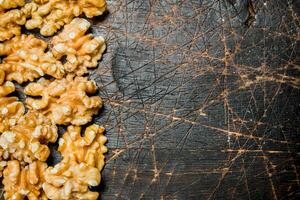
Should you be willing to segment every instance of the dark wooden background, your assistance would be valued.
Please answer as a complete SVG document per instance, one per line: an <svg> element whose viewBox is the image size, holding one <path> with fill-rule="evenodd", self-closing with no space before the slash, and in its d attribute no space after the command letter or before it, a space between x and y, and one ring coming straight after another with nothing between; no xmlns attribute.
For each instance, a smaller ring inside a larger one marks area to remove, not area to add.
<svg viewBox="0 0 300 200"><path fill-rule="evenodd" d="M117 199L121 200L134 199L200 199L220 200L233 199L266 200L300 199L300 183L299 178L300 156L299 152L300 142L299 95L300 56L300 0L136 0L108 0L109 13L93 20L92 32L107 37L108 49L97 70L92 71L90 77L96 81L100 87L100 96L105 100L105 106L100 115L96 117L95 122L106 127L109 151L105 168L102 173L103 179L100 187L93 189L101 191L101 200Z"/></svg>
<svg viewBox="0 0 300 200"><path fill-rule="evenodd" d="M300 185L299 178L300 156L299 152L300 142L299 94L300 80L300 1L276 0L264 1L226 0L109 0L109 14L94 21L93 33L104 35L108 40L108 52L91 78L95 79L101 88L100 96L105 100L105 108L96 121L106 126L110 152L107 156L107 164L103 172L102 199L225 199L276 199L300 199Z"/></svg>

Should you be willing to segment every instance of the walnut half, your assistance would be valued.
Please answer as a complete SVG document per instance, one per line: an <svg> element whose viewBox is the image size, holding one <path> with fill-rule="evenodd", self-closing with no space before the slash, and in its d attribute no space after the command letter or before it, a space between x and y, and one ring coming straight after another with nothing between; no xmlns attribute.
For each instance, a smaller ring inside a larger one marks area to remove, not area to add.
<svg viewBox="0 0 300 200"><path fill-rule="evenodd" d="M97 168L89 166L83 163L78 164L73 160L64 160L53 167L49 167L46 171L45 175L46 177L46 181L43 185L43 189L49 199L58 200L80 199L85 200L96 200L99 195L97 192L93 192L89 190L89 186L97 186L100 182L100 172Z"/></svg>
<svg viewBox="0 0 300 200"><path fill-rule="evenodd" d="M69 75L65 78L60 80L56 80L52 81L42 78L36 83L31 83L25 88L24 93L30 96L38 97L42 97L41 99L27 98L26 103L29 109L38 111L42 113L56 124L62 124L66 125L70 124L77 125L82 125L87 123L91 121L93 115L98 113L98 111L102 106L102 99L98 96L87 96L95 93L97 89L96 83L94 81L90 81L85 77L76 77Z"/></svg>
<svg viewBox="0 0 300 200"><path fill-rule="evenodd" d="M20 25L24 25L26 21L26 17L20 9L16 9L10 10L9 9L25 6L25 0L3 0L1 1L0 2L0 41L4 41L9 39L16 35L20 35L21 33L21 29Z"/></svg>
<svg viewBox="0 0 300 200"><path fill-rule="evenodd" d="M1 0L0 3L0 12L6 10L19 7L22 6L26 5L25 4L25 0Z"/></svg>
<svg viewBox="0 0 300 200"><path fill-rule="evenodd" d="M100 15L106 10L106 4L105 0L75 0L71 1L67 0L34 0L26 5L24 11L28 16L29 19L26 23L26 28L30 30L31 29L39 28L42 35L47 36L51 36L64 25L70 23L73 18L78 16L84 14L89 18Z"/></svg>
<svg viewBox="0 0 300 200"><path fill-rule="evenodd" d="M0 134L5 131L9 130L10 127L16 124L17 120L22 116L23 116L25 112L25 108L22 102L18 101L18 97L7 97L7 94L8 95L15 91L15 87L13 83L9 81L5 81L5 73L4 71L0 69Z"/></svg>
<svg viewBox="0 0 300 200"><path fill-rule="evenodd" d="M10 40L0 44L0 55L7 56L3 59L3 63L0 64L0 69L6 72L6 80L15 81L19 83L27 82L28 81L32 81L36 78L38 78L47 74L59 79L63 77L64 73L64 69L61 62L54 58L51 52L45 52L47 48L47 44L46 42L31 35L20 35L22 36L17 36Z"/></svg>
<svg viewBox="0 0 300 200"><path fill-rule="evenodd" d="M54 56L58 59L60 59L64 56L66 56L66 62L64 66L65 71L69 73L74 73L80 76L88 72L87 69L96 67L104 52L106 48L105 40L102 36L95 37L91 34L86 34L86 33L91 25L87 20L80 18L74 18L70 24L66 25L61 33L54 37L51 41L52 46L51 50Z"/></svg>
<svg viewBox="0 0 300 200"><path fill-rule="evenodd" d="M44 176L46 168L47 168L47 164L43 162L37 161L23 167L18 160L12 160L7 162L7 166L4 171L3 174L4 177L3 182L5 193L5 200L21 200L25 199L34 200L46 200L48 199L42 189L42 185L45 181L45 176Z"/></svg>
<svg viewBox="0 0 300 200"><path fill-rule="evenodd" d="M77 161L75 162L81 163L85 163L91 166L98 168L98 170L102 170L104 163L105 158L103 154L107 152L107 148L104 144L107 142L107 138L103 135L104 131L104 128L97 125L92 125L87 127L84 133L83 138L80 133L82 128L78 126L69 126L67 130L64 134L62 138L59 139L59 146L58 150L64 158L71 157Z"/></svg>
<svg viewBox="0 0 300 200"><path fill-rule="evenodd" d="M84 137L80 136L81 127L69 126L67 131L59 141L59 150L63 157L63 160L58 164L53 167L49 167L46 172L47 181L43 184L43 188L48 198L56 200L80 199L85 200L96 200L99 195L97 192L93 192L89 190L89 186L97 186L101 180L100 172L104 165L104 155L102 155L108 151L104 144L107 140L103 133L105 128L94 125L90 125L85 131Z"/></svg>
<svg viewBox="0 0 300 200"><path fill-rule="evenodd" d="M27 113L19 119L16 125L11 127L8 131L3 132L0 138L0 146L8 156L9 158L18 160L24 163L31 163L36 160L42 161L46 161L50 153L49 147L46 145L50 142L55 142L57 138L57 129L56 125L51 123L48 119L41 114L36 112Z"/></svg>

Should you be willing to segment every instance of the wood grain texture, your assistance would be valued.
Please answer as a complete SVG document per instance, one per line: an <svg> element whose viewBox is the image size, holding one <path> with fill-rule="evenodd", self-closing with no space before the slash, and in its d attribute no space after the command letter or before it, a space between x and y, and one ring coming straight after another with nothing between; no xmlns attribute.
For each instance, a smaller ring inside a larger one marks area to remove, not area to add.
<svg viewBox="0 0 300 200"><path fill-rule="evenodd" d="M122 199L208 199L212 200L241 199L261 200L270 199L300 199L299 169L300 165L299 113L300 37L300 3L296 0L272 0L268 1L256 0L161 0L108 0L109 12L105 16L94 19L91 31L97 35L105 35L109 47L97 70L91 71L90 78L95 80L100 88L99 95L104 99L105 105L100 115L95 118L94 122L106 126L109 151L101 185L93 190L100 190L102 200Z"/></svg>
<svg viewBox="0 0 300 200"><path fill-rule="evenodd" d="M108 155L107 164L103 172L102 199L279 199L296 199L300 197L299 172L299 86L299 52L300 48L299 37L299 1L268 1L236 1L162 0L136 1L122 0L120 1L108 1L110 12L105 18L94 23L93 32L97 34L104 34L108 40L108 51L95 73L91 75L102 87L100 94L105 100L105 109L96 121L106 125L110 151ZM245 24L250 15L253 19Z"/></svg>

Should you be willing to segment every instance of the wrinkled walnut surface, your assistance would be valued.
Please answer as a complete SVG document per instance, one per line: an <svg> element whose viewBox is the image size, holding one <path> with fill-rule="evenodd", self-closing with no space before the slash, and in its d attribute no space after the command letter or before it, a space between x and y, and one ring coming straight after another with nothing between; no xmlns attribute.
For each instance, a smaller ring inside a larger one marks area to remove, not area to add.
<svg viewBox="0 0 300 200"><path fill-rule="evenodd" d="M31 83L25 88L24 93L30 96L41 97L41 99L36 99L28 97L26 100L26 103L29 109L38 111L42 113L55 123L58 124L62 124L66 125L70 124L77 125L82 125L87 123L92 120L92 116L98 113L98 111L102 106L102 101L99 96L95 96L89 97L88 95L96 93L97 87L95 81L90 81L85 77L76 77L69 75L65 78L60 80L56 80L52 81L42 78L36 83Z"/></svg>
<svg viewBox="0 0 300 200"><path fill-rule="evenodd" d="M100 96L90 96L96 93L97 89L96 83L81 75L88 73L88 68L96 67L106 48L104 37L95 37L87 32L91 25L87 20L76 17L82 14L89 18L100 15L106 10L106 2L102 0L37 0L27 1L21 0L11 1L1 0L0 5L0 54L1 58L0 69L0 177L3 177L3 182L6 200L42 200L53 199L61 200L76 199L89 200L98 199L99 193L90 191L90 186L97 186L101 180L101 174L107 149L105 145L107 139L103 134L105 129L96 125L92 125L85 129L84 137L80 135L81 125L87 124L103 105ZM52 167L48 167L46 162L50 154L48 144L56 142L58 137L58 129L56 124L65 125L71 125L59 142L59 151L63 158L61 162ZM51 36L65 25L64 30L50 41L49 47L47 42L32 35L21 34L22 24L28 29L38 28L43 36ZM24 92L27 96L26 101L27 110L22 102L15 95L15 81L19 90L20 84L31 82L25 87Z"/></svg>
<svg viewBox="0 0 300 200"><path fill-rule="evenodd" d="M70 23L74 17L78 17L79 15L84 14L89 18L100 15L106 10L106 2L103 0L78 0L74 1L64 0L50 0L46 1L36 0L26 5L26 12L30 11L29 19L26 23L26 29L32 29L39 28L42 35L47 36L51 36L64 25Z"/></svg>
<svg viewBox="0 0 300 200"><path fill-rule="evenodd" d="M75 159L79 163L85 163L89 165L97 168L101 171L104 165L104 158L105 158L103 154L107 152L107 148L104 144L107 142L107 138L103 135L104 131L104 128L97 125L94 125L87 127L84 133L83 138L80 133L82 128L78 126L69 126L67 130L59 141L59 146L58 150L64 158L71 157L70 159Z"/></svg>
<svg viewBox="0 0 300 200"><path fill-rule="evenodd" d="M96 200L99 195L97 192L93 192L89 190L89 186L97 186L100 182L101 177L100 176L100 172L97 168L89 166L83 163L78 164L73 160L65 160L58 164L53 167L49 167L46 171L46 175L47 179L43 186L44 191L49 199L58 200L81 199Z"/></svg>
<svg viewBox="0 0 300 200"><path fill-rule="evenodd" d="M8 10L10 9L19 7L24 6L25 2L24 0L13 0L15 1L7 0L2 0L0 3L0 41L4 41L11 38L15 35L20 35L21 33L21 29L20 25L24 25L26 21L26 17L20 9L18 9Z"/></svg>
<svg viewBox="0 0 300 200"><path fill-rule="evenodd" d="M17 97L7 97L7 94L8 95L15 91L15 87L13 83L9 81L5 81L5 76L6 76L4 71L0 69L0 133L9 130L10 127L16 124L16 122L20 117L24 115L25 109L23 103L19 101Z"/></svg>
<svg viewBox="0 0 300 200"><path fill-rule="evenodd" d="M101 15L106 9L106 4L105 0L78 0L74 1L64 0L33 0L25 4L24 0L11 1L5 0L0 2L0 41L4 41L9 39L15 36L21 35L21 25L25 25L26 28L30 30L31 29L39 28L42 35L47 36L51 36L56 32L63 26L71 22L73 18L77 17L82 14L89 18Z"/></svg>
<svg viewBox="0 0 300 200"><path fill-rule="evenodd" d="M47 167L47 164L43 162L37 161L23 167L18 160L12 160L7 162L7 166L3 173L3 183L5 191L5 200L23 200L26 196L30 200L46 200L48 199L42 189L42 185L45 181L45 171Z"/></svg>
<svg viewBox="0 0 300 200"><path fill-rule="evenodd" d="M55 142L57 138L57 129L56 125L51 123L46 117L39 113L34 112L27 113L19 119L15 126L13 126L7 131L3 132L0 136L0 146L3 150L7 151L10 158L12 159L16 159L23 162L30 163L36 160L46 161L49 155L50 155L50 151L47 145L50 142Z"/></svg>
<svg viewBox="0 0 300 200"><path fill-rule="evenodd" d="M80 18L74 18L70 24L66 25L61 33L54 37L51 41L52 46L51 51L56 58L59 59L66 55L66 62L64 65L64 70L70 73L74 73L80 76L86 73L88 68L95 68L102 56L102 55L106 48L105 40L102 36L95 37L91 34L86 34L86 33L91 25L87 20Z"/></svg>
<svg viewBox="0 0 300 200"><path fill-rule="evenodd" d="M45 75L46 74L54 77L59 79L63 77L64 73L63 64L62 66L61 62L54 58L51 52L45 52L47 48L47 44L46 42L31 35L20 35L22 36L17 36L10 40L0 44L0 55L6 56L3 61L0 65L0 69L6 72L6 80L15 81L19 83L30 81Z"/></svg>
<svg viewBox="0 0 300 200"><path fill-rule="evenodd" d="M49 167L46 172L47 177L46 182L43 186L43 188L47 196L51 199L57 200L62 199L83 199L96 200L99 195L97 192L93 192L89 190L88 186L95 186L99 184L101 180L101 176L100 172L104 165L104 155L102 155L108 151L104 144L106 143L107 139L103 134L104 128L97 125L91 125L86 129L83 138L80 134L81 128L79 127L69 126L63 137L59 141L59 151L64 159L61 162L53 167Z"/></svg>
<svg viewBox="0 0 300 200"><path fill-rule="evenodd" d="M1 0L0 3L0 12L6 10L19 7L22 6L26 5L25 4L25 0Z"/></svg>

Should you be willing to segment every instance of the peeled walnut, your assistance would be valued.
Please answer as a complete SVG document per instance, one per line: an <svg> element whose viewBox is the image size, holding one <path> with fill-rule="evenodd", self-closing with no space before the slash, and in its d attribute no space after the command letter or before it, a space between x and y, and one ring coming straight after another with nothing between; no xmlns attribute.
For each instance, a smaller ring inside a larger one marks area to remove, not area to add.
<svg viewBox="0 0 300 200"><path fill-rule="evenodd" d="M0 11L7 10L12 8L16 8L22 6L24 6L25 2L25 0L1 0L0 3Z"/></svg>
<svg viewBox="0 0 300 200"><path fill-rule="evenodd" d="M83 163L79 164L72 160L68 160L64 159L61 163L58 164L53 167L49 167L46 171L45 176L47 177L46 181L43 185L43 189L49 199L58 200L80 199L85 200L96 200L99 195L97 192L93 192L89 190L89 186L97 186L100 182L100 172L97 168L89 166Z"/></svg>
<svg viewBox="0 0 300 200"><path fill-rule="evenodd" d="M17 120L24 114L25 110L23 103L19 102L17 97L0 97L0 133L1 133L9 129L9 127L10 127L16 124Z"/></svg>
<svg viewBox="0 0 300 200"><path fill-rule="evenodd" d="M50 43L54 46L51 50L54 56L58 59L60 59L64 56L66 56L66 63L64 64L64 68L66 72L73 73L80 76L86 73L88 68L92 68L97 66L97 62L101 59L102 55L106 48L105 42L104 38L100 36L94 38L92 34L86 34L91 24L87 20L80 18L74 18L71 23L65 26L63 31L52 39Z"/></svg>
<svg viewBox="0 0 300 200"><path fill-rule="evenodd" d="M16 37L10 40L0 44L0 55L3 56L7 56L11 54L15 53L21 49L28 49L35 48L39 47L44 50L47 48L47 43L44 41L35 37L32 35L27 35L23 34L23 35Z"/></svg>
<svg viewBox="0 0 300 200"><path fill-rule="evenodd" d="M0 134L5 131L9 129L11 126L15 125L17 121L20 117L24 115L25 109L23 103L19 101L17 97L5 97L9 94L15 91L15 87L13 83L9 81L4 82L5 78L5 73L4 71L0 69Z"/></svg>
<svg viewBox="0 0 300 200"><path fill-rule="evenodd" d="M99 195L97 192L91 192L88 187L91 186L97 186L101 180L100 172L104 165L104 155L102 155L108 151L104 144L107 140L103 134L104 128L97 125L91 125L86 129L83 137L80 136L81 127L77 126L69 126L67 130L59 141L59 147L58 149L64 159L61 162L53 167L49 167L46 172L46 183L42 186L48 198L56 200L79 199L83 199L96 200Z"/></svg>
<svg viewBox="0 0 300 200"><path fill-rule="evenodd" d="M106 9L106 1L104 0L78 0L78 4L80 8L81 8L83 13L84 13L86 17L91 18L95 16L98 16L103 14Z"/></svg>
<svg viewBox="0 0 300 200"><path fill-rule="evenodd" d="M45 177L44 173L47 167L46 163L38 161L32 163L26 166L21 166L20 162L16 160L12 160L7 162L7 166L3 173L4 178L3 182L5 193L5 200L21 200L25 199L32 200L46 200L48 199L42 189L42 185L45 181Z"/></svg>
<svg viewBox="0 0 300 200"><path fill-rule="evenodd" d="M24 12L28 13L29 9L31 14L28 14L30 19L26 23L26 29L32 29L39 28L42 35L47 36L51 36L65 24L68 24L74 17L78 17L79 15L84 14L90 18L95 16L100 15L106 10L106 4L105 0L76 0L72 1L66 0L35 0L32 2L27 4L25 7L27 7Z"/></svg>
<svg viewBox="0 0 300 200"><path fill-rule="evenodd" d="M26 20L26 18L20 10L15 9L6 12L2 12L2 14L0 10L0 41L4 41L9 39L16 35L20 35L21 33L21 29L20 25L21 25L25 24Z"/></svg>
<svg viewBox="0 0 300 200"><path fill-rule="evenodd" d="M47 145L50 142L55 142L57 138L57 127L53 124L45 117L42 114L34 112L29 112L20 118L15 126L10 127L9 131L4 131L0 137L0 147L8 154L10 158L19 160L27 163L31 163L36 160L42 161L46 161L49 155L50 155L50 151Z"/></svg>
<svg viewBox="0 0 300 200"><path fill-rule="evenodd" d="M28 81L32 81L36 78L38 78L47 74L59 79L63 77L64 73L63 66L60 61L56 60L53 56L51 52L44 53L47 48L47 43L40 39L36 38L32 35L22 35L20 36L15 36L12 40L4 42L3 44L0 44L0 55L4 55L8 56L3 59L3 63L0 64L0 69L6 72L6 80L13 80L22 83Z"/></svg>
<svg viewBox="0 0 300 200"><path fill-rule="evenodd" d="M24 6L25 2L24 0L13 0L15 1L7 0L4 0L0 1L0 41L2 41L7 40L11 38L15 35L20 35L21 33L21 29L20 25L24 25L26 21L26 17L21 10L17 9L15 9L7 11L6 10L13 8L18 8L16 7Z"/></svg>
<svg viewBox="0 0 300 200"><path fill-rule="evenodd" d="M19 102L17 97L5 97L9 94L15 91L15 87L13 83L9 81L5 81L5 73L4 71L0 69L0 138L2 134L2 133L9 130L12 126L14 126L19 118L24 115L25 109L21 102ZM6 160L10 157L9 156L8 152L0 147L0 177L2 176L2 172L7 164Z"/></svg>
<svg viewBox="0 0 300 200"><path fill-rule="evenodd" d="M94 81L90 81L85 77L75 77L75 79L73 75L69 75L65 78L60 80L56 80L52 81L41 78L37 83L31 83L25 88L24 93L31 96L38 97L42 97L41 99L27 98L26 103L29 109L38 111L42 113L55 123L60 124L69 125L67 124L81 125L85 124L91 121L93 115L98 113L98 111L102 106L102 101L99 96L95 96L89 97L88 95L95 93L97 89L96 83Z"/></svg>
<svg viewBox="0 0 300 200"><path fill-rule="evenodd" d="M64 158L72 157L71 158L76 160L77 163L84 163L90 166L96 167L99 171L103 168L104 164L104 160L105 158L103 154L107 152L107 148L104 144L107 142L107 138L103 135L104 131L104 128L97 125L92 125L87 127L85 131L83 138L80 133L82 128L78 126L69 126L67 130L59 141L59 146L58 150Z"/></svg>

